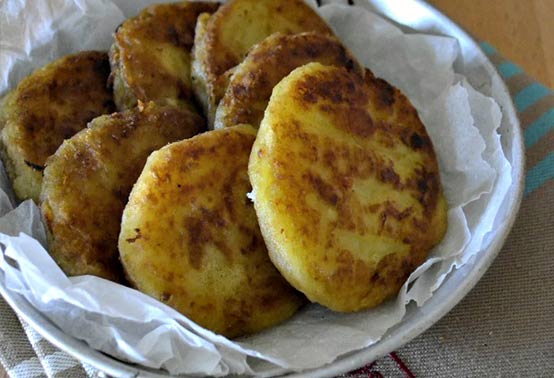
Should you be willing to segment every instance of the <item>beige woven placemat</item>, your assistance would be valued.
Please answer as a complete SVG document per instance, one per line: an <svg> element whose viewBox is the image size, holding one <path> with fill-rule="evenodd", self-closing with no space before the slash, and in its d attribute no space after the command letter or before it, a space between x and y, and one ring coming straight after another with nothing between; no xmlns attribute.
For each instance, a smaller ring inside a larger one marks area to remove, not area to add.
<svg viewBox="0 0 554 378"><path fill-rule="evenodd" d="M554 377L554 95L551 90L533 81L516 66L506 61L489 45L483 43L483 48L489 55L508 84L519 112L527 147L527 181L524 202L513 230L498 258L472 292L446 316L426 332L396 352L345 376L374 378L387 377ZM0 298L0 362L13 378L43 377L72 378L105 376L100 372L83 364L51 345L24 322L17 318L4 301Z"/></svg>

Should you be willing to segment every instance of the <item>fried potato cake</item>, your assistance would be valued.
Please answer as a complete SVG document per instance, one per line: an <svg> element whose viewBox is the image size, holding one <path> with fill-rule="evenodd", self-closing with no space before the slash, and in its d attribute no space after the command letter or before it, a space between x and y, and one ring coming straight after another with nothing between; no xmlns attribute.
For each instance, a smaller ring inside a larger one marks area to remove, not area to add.
<svg viewBox="0 0 554 378"><path fill-rule="evenodd" d="M310 299L336 311L347 312L373 307L396 294L411 272L426 259L429 250L441 240L445 232L447 207L442 191L436 158L431 141L414 108L401 92L384 81L376 78L368 71L363 81L343 68L311 63L295 70L275 87L251 153L249 168L249 176L253 186L256 212L271 259L287 280Z"/></svg>
<svg viewBox="0 0 554 378"><path fill-rule="evenodd" d="M252 203L245 195L251 190L247 173L249 155L257 131L247 124L234 127L208 132L185 141L174 143L155 152L150 156L141 175L133 189L123 215L119 246L121 259L130 282L143 292L171 306L206 328L229 337L253 333L274 325L290 317L306 299L288 284L271 263L261 235Z"/></svg>
<svg viewBox="0 0 554 378"><path fill-rule="evenodd" d="M152 5L146 8L135 17L128 19L119 26L114 35L114 42L110 50L110 59L115 101L119 111L137 106L137 100L144 102L150 101L193 108L192 102L193 98L190 68L191 64L191 49L193 44L196 21L200 13L212 13L219 7L219 3L183 1L185 2Z"/></svg>
<svg viewBox="0 0 554 378"><path fill-rule="evenodd" d="M325 65L334 65L344 67L363 78L364 69L338 39L332 36L313 32L308 32L297 34L288 35L277 33L268 37L252 48L245 59L235 69L228 85L226 91L217 108L214 125L215 129L245 123L258 127L262 119L274 86L278 83L294 69L311 62L319 62Z"/></svg>
<svg viewBox="0 0 554 378"><path fill-rule="evenodd" d="M277 32L289 34L312 31L322 34L334 34L322 18L302 0L231 0L221 7L210 18L202 17L198 22L193 51L192 78L194 91L205 112L208 119L208 127L212 128L217 106L226 89L226 83L230 75L227 71L241 62L250 48L270 35Z"/></svg>
<svg viewBox="0 0 554 378"><path fill-rule="evenodd" d="M115 111L111 92L106 85L110 71L107 53L89 51L66 56L34 72L19 83L3 102L0 120L4 124L1 134L1 154L16 195L21 200L30 198L38 203L41 187L42 173L46 159L56 151L63 141L87 126L87 122L100 115Z"/></svg>
<svg viewBox="0 0 554 378"><path fill-rule="evenodd" d="M49 253L69 276L89 274L123 283L123 272L118 256L117 244L122 213L133 185L139 176L149 154L169 143L193 136L203 128L205 122L197 114L185 109L180 110L170 106L159 106L152 103L125 112L102 116L93 120L87 128L64 142L56 152L47 162L41 196L43 213L49 236Z"/></svg>

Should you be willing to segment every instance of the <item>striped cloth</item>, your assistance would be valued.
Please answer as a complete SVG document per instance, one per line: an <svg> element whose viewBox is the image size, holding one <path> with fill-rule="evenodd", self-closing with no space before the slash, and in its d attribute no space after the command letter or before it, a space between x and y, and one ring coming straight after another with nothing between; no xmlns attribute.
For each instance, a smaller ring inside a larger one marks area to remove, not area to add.
<svg viewBox="0 0 554 378"><path fill-rule="evenodd" d="M506 60L489 44L483 42L482 47L508 84L521 120L527 149L527 170L525 196L520 213L513 230L498 258L473 291L456 307L429 330L394 353L343 377L364 377L369 378L392 377L554 377L554 371L554 209L554 93L528 76L517 66ZM63 378L100 377L106 376L91 367L80 363L65 353L52 346L23 321L17 318L4 301L0 299L0 362L13 378L50 377Z"/></svg>

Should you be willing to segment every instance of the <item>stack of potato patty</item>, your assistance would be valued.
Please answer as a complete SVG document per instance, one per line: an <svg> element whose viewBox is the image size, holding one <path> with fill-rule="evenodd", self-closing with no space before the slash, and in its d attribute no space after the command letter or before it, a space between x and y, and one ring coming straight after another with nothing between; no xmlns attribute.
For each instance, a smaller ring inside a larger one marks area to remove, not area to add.
<svg viewBox="0 0 554 378"><path fill-rule="evenodd" d="M62 58L32 73L0 102L0 152L17 198L39 203L47 228L50 254L68 275L93 275L136 288L170 306L206 328L231 338L255 333L286 321L306 302L316 302L334 311L351 312L375 307L397 294L401 286L445 235L447 210L433 145L411 102L398 90L362 66L315 11L301 0L231 0L224 4L190 1L151 5L115 29L110 52L81 52Z"/></svg>

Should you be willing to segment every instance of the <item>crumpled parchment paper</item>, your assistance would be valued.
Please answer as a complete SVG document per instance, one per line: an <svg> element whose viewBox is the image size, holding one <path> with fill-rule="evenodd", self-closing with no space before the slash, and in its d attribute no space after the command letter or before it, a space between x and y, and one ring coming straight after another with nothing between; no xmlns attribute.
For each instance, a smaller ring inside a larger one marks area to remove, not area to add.
<svg viewBox="0 0 554 378"><path fill-rule="evenodd" d="M5 273L4 287L23 296L54 323L67 333L114 357L153 368L163 368L174 374L250 374L263 376L318 367L331 362L340 356L378 342L388 329L402 321L407 303L412 300L421 306L433 293L452 269L466 263L483 248L485 239L492 230L501 204L511 183L510 165L503 153L498 132L502 117L498 104L475 90L452 68L459 53L457 41L449 37L405 33L384 19L363 9L336 4L328 4L318 9L341 39L368 68L403 91L418 110L437 151L442 180L449 205L449 228L443 241L431 253L428 260L412 274L396 298L372 310L350 314L337 314L315 304L304 307L290 321L259 334L233 341L207 331L170 308L139 292L93 276L67 278L48 255L39 209L29 200L16 207L2 166L0 172L0 268ZM111 33L124 19L139 12L150 0L27 0L0 2L0 94L4 94L33 70L65 54L88 49L108 50L112 40Z"/></svg>

